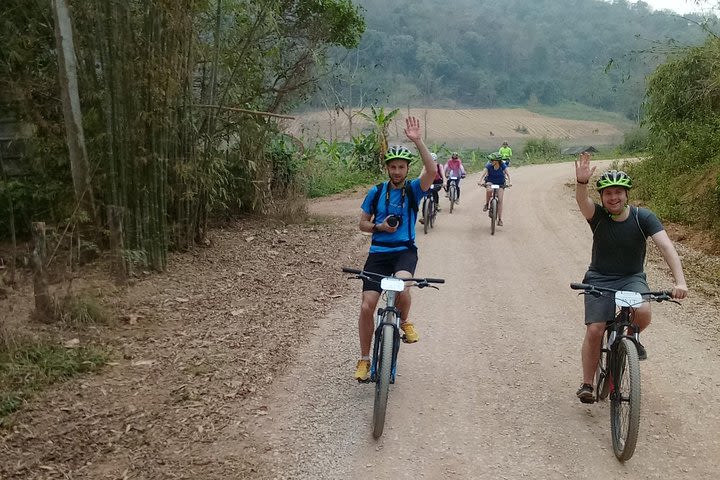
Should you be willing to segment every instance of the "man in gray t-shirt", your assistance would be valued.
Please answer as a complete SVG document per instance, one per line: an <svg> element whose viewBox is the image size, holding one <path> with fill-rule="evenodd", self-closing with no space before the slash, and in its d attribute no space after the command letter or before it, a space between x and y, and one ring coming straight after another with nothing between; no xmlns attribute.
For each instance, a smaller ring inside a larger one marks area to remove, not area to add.
<svg viewBox="0 0 720 480"><path fill-rule="evenodd" d="M576 200L581 212L591 227L593 234L592 259L583 282L601 287L640 292L649 291L644 270L647 238L651 238L661 252L672 273L675 283L672 292L672 298L681 299L687 296L688 291L680 259L674 246L656 215L649 210L628 205L628 193L633 184L626 172L611 170L604 172L596 184L603 205L595 203L588 195L588 183L596 167L590 167L590 155L584 151L575 163L576 173ZM613 318L615 310L613 298L585 295L585 317L586 331L582 349L583 382L576 394L582 402L591 403L594 399L592 382L599 359L601 342L606 322ZM634 320L641 332L651 322L651 311L648 302L636 309ZM638 353L641 360L648 357L643 345L638 345Z"/></svg>

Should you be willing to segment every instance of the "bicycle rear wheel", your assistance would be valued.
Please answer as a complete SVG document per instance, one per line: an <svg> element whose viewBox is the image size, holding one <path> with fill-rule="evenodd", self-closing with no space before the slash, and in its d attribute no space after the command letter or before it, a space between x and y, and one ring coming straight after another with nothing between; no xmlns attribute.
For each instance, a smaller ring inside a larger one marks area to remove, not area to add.
<svg viewBox="0 0 720 480"><path fill-rule="evenodd" d="M423 202L423 209L422 213L423 217L423 221L424 233L427 234L429 226L431 213L430 215L431 203L433 202L427 198Z"/></svg>
<svg viewBox="0 0 720 480"><path fill-rule="evenodd" d="M378 351L378 364L376 378L376 385L373 415L373 437L377 439L383 434L384 427L392 366L392 354L394 338L394 329L392 325L383 325L381 337L379 338L380 344ZM385 319L386 322L392 323L394 320L394 313L388 313Z"/></svg>
<svg viewBox="0 0 720 480"><path fill-rule="evenodd" d="M611 369L613 381L613 390L610 395L611 401L611 426L613 449L616 456L622 462L629 460L633 455L637 442L640 418L640 400L641 392L639 360L636 346L630 339L622 338L612 357Z"/></svg>
<svg viewBox="0 0 720 480"><path fill-rule="evenodd" d="M490 202L489 211L490 220L491 224L491 235L494 235L495 231L497 215L497 200L496 198L492 198Z"/></svg>
<svg viewBox="0 0 720 480"><path fill-rule="evenodd" d="M609 394L611 378L608 378L608 355L609 351L607 342L609 333L609 330L606 330L602 338L600 348L600 356L595 375L595 390L597 394L597 400L605 400Z"/></svg>

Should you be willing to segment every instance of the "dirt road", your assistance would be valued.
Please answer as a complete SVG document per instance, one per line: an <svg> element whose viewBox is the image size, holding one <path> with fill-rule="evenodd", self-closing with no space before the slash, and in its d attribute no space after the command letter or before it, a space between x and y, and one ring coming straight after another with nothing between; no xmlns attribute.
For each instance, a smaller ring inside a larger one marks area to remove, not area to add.
<svg viewBox="0 0 720 480"><path fill-rule="evenodd" d="M715 479L720 466L720 355L720 298L715 287L701 284L700 275L689 275L691 297L681 306L657 304L651 329L642 337L650 358L641 364L643 394L640 438L634 457L623 466L612 455L608 405L581 405L573 395L580 382L579 349L583 334L581 301L567 285L581 279L590 257L590 232L571 198L571 164L513 167L503 227L490 237L488 218L480 212L481 192L471 177L464 181L460 206L451 216L445 208L430 235L419 233L420 261L417 274L447 279L440 290L413 291L412 317L422 337L418 344L401 346L397 383L391 389L385 433L377 442L370 433L374 385L360 385L351 379L358 353L356 324L360 285L340 274L340 266L360 266L369 239L355 229L362 191L315 202L311 207L316 216L303 223L283 224L251 217L211 231L212 247L173 255L167 273L138 278L132 286L116 289L103 280L84 279L112 300L124 322L72 332L66 324L55 332L63 340L77 334L83 344L103 344L113 360L100 374L79 376L38 393L0 429L0 479L370 479L563 479L568 478ZM0 309L19 318L32 299L30 281ZM648 269L651 287L666 288L671 284L666 269L651 249ZM679 245L682 258L717 262L705 271L717 271L719 262ZM326 219L326 215L341 216L339 223Z"/></svg>
<svg viewBox="0 0 720 480"><path fill-rule="evenodd" d="M447 279L440 290L413 291L412 318L420 330L420 343L401 346L398 381L391 389L385 433L378 441L370 435L374 385L359 385L350 379L357 356L356 322L360 285L348 282L348 292L329 316L317 320L319 327L289 375L274 385L265 400L260 400L268 415L259 416L252 435L268 445L256 478L390 479L561 479L565 478L716 479L720 470L720 367L717 301L694 294L680 307L670 304L655 305L653 323L643 338L650 358L642 364L642 399L641 430L635 456L624 465L614 459L609 434L609 405L582 405L573 395L580 382L579 350L584 328L581 321L582 301L568 287L569 282L580 281L589 262L591 234L579 212L567 184L573 180L571 164L520 167L512 170L513 188L507 192L505 224L491 237L487 217L480 213L481 191L470 176L462 184L461 204L451 216L445 209L429 235L418 234L420 258L417 274ZM357 216L359 206L358 196L316 202L313 212ZM666 288L671 285L666 267L652 263L647 267L651 287Z"/></svg>

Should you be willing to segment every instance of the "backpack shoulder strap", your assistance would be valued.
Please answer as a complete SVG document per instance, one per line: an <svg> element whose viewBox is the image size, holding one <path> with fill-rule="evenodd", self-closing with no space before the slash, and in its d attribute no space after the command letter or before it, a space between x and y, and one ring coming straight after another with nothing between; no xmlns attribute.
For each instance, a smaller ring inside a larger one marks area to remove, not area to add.
<svg viewBox="0 0 720 480"><path fill-rule="evenodd" d="M373 198L371 205L372 211L372 215L375 216L377 215L379 199L385 182L383 182L376 185L376 191Z"/></svg>
<svg viewBox="0 0 720 480"><path fill-rule="evenodd" d="M639 208L631 205L630 207L632 213L634 210L634 215L638 226L645 239L647 240L648 236L643 229L639 219Z"/></svg>
<svg viewBox="0 0 720 480"><path fill-rule="evenodd" d="M415 213L417 215L419 208L419 206L412 187L408 181L405 186L407 199L408 199L408 205Z"/></svg>

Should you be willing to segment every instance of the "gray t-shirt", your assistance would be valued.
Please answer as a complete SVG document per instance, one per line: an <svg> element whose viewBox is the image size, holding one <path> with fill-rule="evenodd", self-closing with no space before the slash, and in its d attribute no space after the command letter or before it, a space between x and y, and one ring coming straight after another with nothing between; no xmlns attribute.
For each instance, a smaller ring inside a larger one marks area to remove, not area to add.
<svg viewBox="0 0 720 480"><path fill-rule="evenodd" d="M595 212L592 218L588 222L593 232L592 260L588 270L605 275L630 275L643 272L646 253L646 238L664 230L663 225L654 213L647 209L630 206L630 214L625 221L619 222L612 220L601 205L595 204Z"/></svg>

